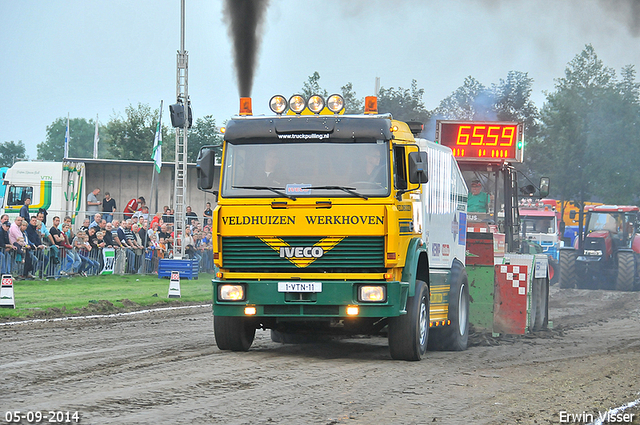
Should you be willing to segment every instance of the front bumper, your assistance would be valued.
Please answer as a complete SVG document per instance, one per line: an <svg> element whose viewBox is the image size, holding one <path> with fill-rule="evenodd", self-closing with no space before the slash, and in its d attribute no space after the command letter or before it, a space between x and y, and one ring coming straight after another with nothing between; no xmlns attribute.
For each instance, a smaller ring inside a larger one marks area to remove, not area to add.
<svg viewBox="0 0 640 425"><path fill-rule="evenodd" d="M579 275L583 276L596 275L604 272L605 268L605 264L604 259L600 256L589 256L581 255L576 258L576 271Z"/></svg>
<svg viewBox="0 0 640 425"><path fill-rule="evenodd" d="M313 280L322 284L322 292L278 292L278 281L226 280L222 281L213 279L213 306L214 314L220 316L245 316L245 306L252 306L256 308L256 314L251 317L296 318L304 319L321 318L342 318L348 316L346 311L348 306L359 306L359 312L358 317L394 317L404 313L409 289L409 284L405 282L391 281L325 281ZM363 285L382 285L386 287L386 299L381 302L358 302L358 288ZM222 301L218 299L218 286L224 284L244 284L245 296L244 301ZM300 284L306 281L293 281Z"/></svg>

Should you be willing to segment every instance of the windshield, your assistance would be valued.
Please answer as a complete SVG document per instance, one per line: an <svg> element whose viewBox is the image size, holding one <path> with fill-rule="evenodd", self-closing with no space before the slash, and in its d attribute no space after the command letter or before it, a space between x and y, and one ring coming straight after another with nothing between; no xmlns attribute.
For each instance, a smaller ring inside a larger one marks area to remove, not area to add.
<svg viewBox="0 0 640 425"><path fill-rule="evenodd" d="M555 233L555 222L554 218L550 217L544 217L522 216L521 214L521 221L522 225L527 233L548 233L550 234Z"/></svg>
<svg viewBox="0 0 640 425"><path fill-rule="evenodd" d="M590 232L600 230L605 230L614 233L622 233L625 220L625 213L618 213L592 212L589 217L587 232Z"/></svg>
<svg viewBox="0 0 640 425"><path fill-rule="evenodd" d="M222 180L222 197L279 197L283 196L306 197L385 197L390 193L389 163L389 146L387 142L371 140L371 142L313 143L306 142L302 143L272 144L268 143L234 144L230 142L226 146Z"/></svg>

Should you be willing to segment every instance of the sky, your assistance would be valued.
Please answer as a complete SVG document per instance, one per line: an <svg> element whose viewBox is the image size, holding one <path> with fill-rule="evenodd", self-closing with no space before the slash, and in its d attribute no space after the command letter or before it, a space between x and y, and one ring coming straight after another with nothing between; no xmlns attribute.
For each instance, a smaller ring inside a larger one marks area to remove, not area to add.
<svg viewBox="0 0 640 425"><path fill-rule="evenodd" d="M511 71L527 72L534 81L532 99L541 108L548 92L554 91L555 79L563 77L566 65L590 43L605 65L617 71L628 64L640 69L640 0L271 0L265 12L251 95L254 115L269 114L268 101L274 94L295 95L316 70L321 76L320 85L330 93L340 92L340 87L351 81L358 98L374 94L377 76L383 88L409 88L414 78L424 91L424 107L432 109L464 83L465 77L472 76L486 86L499 83ZM168 122L168 105L176 101L176 58L180 43L180 0L24 0L18 1L0 0L0 78L4 102L0 142L23 141L29 158L37 157L37 144L46 141L46 128L60 117L96 119L104 126L112 117L123 116L128 105L148 104L156 110L164 100L163 121ZM239 95L230 39L221 0L186 0L185 48L188 53L188 89L195 119L212 114L218 125L238 113Z"/></svg>

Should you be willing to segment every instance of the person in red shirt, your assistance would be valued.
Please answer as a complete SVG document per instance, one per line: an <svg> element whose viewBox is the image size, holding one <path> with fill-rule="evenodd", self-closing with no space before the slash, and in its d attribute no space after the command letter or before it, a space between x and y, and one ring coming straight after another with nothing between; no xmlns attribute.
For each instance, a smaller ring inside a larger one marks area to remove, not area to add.
<svg viewBox="0 0 640 425"><path fill-rule="evenodd" d="M130 200L126 205L123 212L126 219L130 219L133 215L134 213L140 209L145 205L145 201L144 197L140 197L136 199L135 198Z"/></svg>

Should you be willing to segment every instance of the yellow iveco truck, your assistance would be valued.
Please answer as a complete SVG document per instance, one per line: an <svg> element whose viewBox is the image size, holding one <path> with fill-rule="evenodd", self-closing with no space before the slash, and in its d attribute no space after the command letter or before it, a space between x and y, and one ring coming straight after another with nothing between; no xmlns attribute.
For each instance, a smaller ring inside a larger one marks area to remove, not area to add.
<svg viewBox="0 0 640 425"><path fill-rule="evenodd" d="M270 329L272 340L286 343L327 334L387 334L392 359L420 360L428 349L465 350L468 339L469 291L465 263L467 187L449 148L420 139L420 148L411 128L418 134L422 126L395 121L390 115L378 114L376 97L366 98L365 115L344 115L344 100L339 96L303 98L297 95L288 99L274 95L270 103L274 116L254 116L242 107L251 101L242 98L240 115L227 122L221 165L216 167L213 147L203 147L198 158L198 182L201 190L213 190L218 196L212 227L214 262L219 269L213 282L214 337L221 350L246 351L251 347L257 329Z"/></svg>

